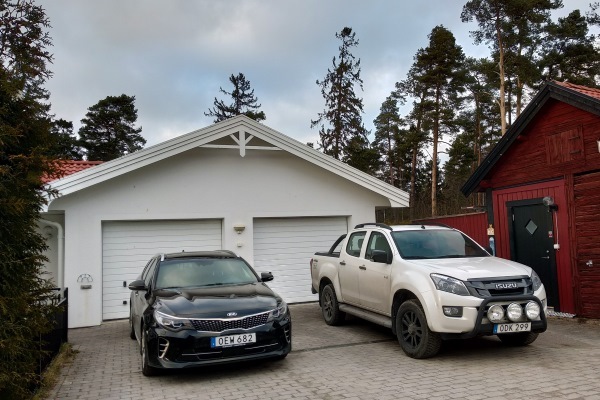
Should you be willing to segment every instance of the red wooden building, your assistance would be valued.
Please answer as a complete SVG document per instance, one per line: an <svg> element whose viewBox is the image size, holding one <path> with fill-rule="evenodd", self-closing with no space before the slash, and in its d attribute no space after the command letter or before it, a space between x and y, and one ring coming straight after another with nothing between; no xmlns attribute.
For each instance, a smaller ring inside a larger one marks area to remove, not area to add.
<svg viewBox="0 0 600 400"><path fill-rule="evenodd" d="M600 318L600 90L566 83L550 82L542 88L461 189L465 196L477 191L486 193L488 221L494 228L497 255L529 265L536 270L544 282L549 298L549 305L560 311L576 314L583 317Z"/></svg>

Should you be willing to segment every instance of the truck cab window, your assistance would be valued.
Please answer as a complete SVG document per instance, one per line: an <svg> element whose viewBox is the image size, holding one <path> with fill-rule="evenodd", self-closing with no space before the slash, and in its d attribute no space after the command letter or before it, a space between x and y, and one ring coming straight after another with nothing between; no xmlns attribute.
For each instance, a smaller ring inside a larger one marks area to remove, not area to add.
<svg viewBox="0 0 600 400"><path fill-rule="evenodd" d="M351 235L347 242L346 251L350 256L359 257L364 239L367 232L362 231L360 232L356 232Z"/></svg>

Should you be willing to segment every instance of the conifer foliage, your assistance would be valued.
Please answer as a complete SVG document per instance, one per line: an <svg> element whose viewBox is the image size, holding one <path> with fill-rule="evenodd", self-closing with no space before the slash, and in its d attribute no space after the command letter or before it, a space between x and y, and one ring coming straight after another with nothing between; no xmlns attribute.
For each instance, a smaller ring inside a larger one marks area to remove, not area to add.
<svg viewBox="0 0 600 400"><path fill-rule="evenodd" d="M242 72L235 76L233 74L228 78L233 86L233 90L229 92L220 87L220 92L225 95L231 97L232 103L228 105L222 100L218 100L215 96L214 103L214 107L204 114L208 116L214 117L214 123L220 122L238 115L244 115L258 122L260 122L266 119L265 113L259 110L261 106L254 94L254 90L251 87L250 82Z"/></svg>
<svg viewBox="0 0 600 400"><path fill-rule="evenodd" d="M134 105L135 97L123 94L119 96L108 96L89 108L85 118L81 120L82 125L79 131L81 143L85 150L89 161L109 161L142 149L146 141L140 134L143 128L135 126L137 119L137 110Z"/></svg>
<svg viewBox="0 0 600 400"><path fill-rule="evenodd" d="M362 122L363 102L355 93L355 89L363 89L361 76L360 59L355 58L351 51L359 42L351 28L345 27L334 36L341 41L338 57L333 57L333 68L328 70L325 78L321 81L317 80L316 84L321 88L321 92L325 101L325 108L318 116L316 120L311 121L311 128L318 127L319 131L321 148L324 153L355 166L364 171L372 169L372 151L369 147L366 130Z"/></svg>
<svg viewBox="0 0 600 400"><path fill-rule="evenodd" d="M42 253L46 246L43 238L36 230L39 211L44 202L44 192L41 177L50 172L51 160L45 158L50 126L48 95L42 85L51 74L47 67L53 56L45 49L52 44L48 33L49 23L43 9L35 5L32 0L0 0L0 282L0 399L22 399L29 398L39 379L37 368L40 360L40 334L51 329L49 316L56 310L48 300L53 294L50 283L43 278L42 270L44 259Z"/></svg>

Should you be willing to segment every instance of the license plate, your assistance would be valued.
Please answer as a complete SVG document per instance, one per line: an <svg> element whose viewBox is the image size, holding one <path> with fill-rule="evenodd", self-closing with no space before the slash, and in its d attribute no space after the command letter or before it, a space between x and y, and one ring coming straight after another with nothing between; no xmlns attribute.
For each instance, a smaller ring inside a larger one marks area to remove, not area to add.
<svg viewBox="0 0 600 400"><path fill-rule="evenodd" d="M211 348L239 346L248 344L252 343L256 343L256 333L249 333L247 334L243 334L233 335L214 337L211 338Z"/></svg>
<svg viewBox="0 0 600 400"><path fill-rule="evenodd" d="M513 333L531 331L531 325L530 321L525 323L516 323L498 324L494 325L493 333L496 334Z"/></svg>

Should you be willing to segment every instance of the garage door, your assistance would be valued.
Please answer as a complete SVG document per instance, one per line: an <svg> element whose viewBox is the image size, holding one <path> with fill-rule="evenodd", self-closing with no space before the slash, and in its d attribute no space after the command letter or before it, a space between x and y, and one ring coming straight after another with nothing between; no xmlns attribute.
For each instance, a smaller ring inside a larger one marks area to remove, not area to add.
<svg viewBox="0 0 600 400"><path fill-rule="evenodd" d="M311 281L309 263L313 254L318 251L326 251L340 235L347 233L347 221L345 217L324 217L318 218L254 219L254 262L256 270L262 272L271 271L276 278L268 284L288 302L316 301L318 296L311 294Z"/></svg>
<svg viewBox="0 0 600 400"><path fill-rule="evenodd" d="M222 248L221 220L196 220L194 221L137 221L107 222L103 224L103 319L127 318L129 314L129 298L130 292L127 286L130 282L137 278L150 258L158 253L178 252L183 250L188 251L214 250Z"/></svg>

